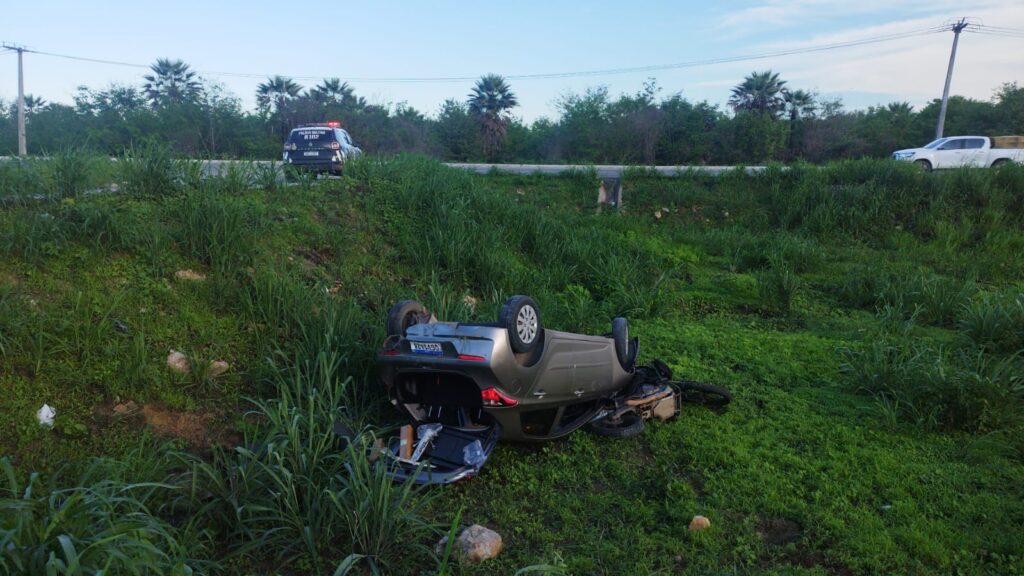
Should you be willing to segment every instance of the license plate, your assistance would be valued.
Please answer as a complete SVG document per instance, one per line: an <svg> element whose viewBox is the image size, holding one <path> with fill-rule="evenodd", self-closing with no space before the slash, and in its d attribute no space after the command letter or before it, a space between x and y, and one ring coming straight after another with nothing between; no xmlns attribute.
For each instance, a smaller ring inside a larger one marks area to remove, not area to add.
<svg viewBox="0 0 1024 576"><path fill-rule="evenodd" d="M304 151L304 156L308 156L306 157L313 156L319 156L319 152L315 151L306 151L305 153Z"/></svg>
<svg viewBox="0 0 1024 576"><path fill-rule="evenodd" d="M441 355L443 352L441 344L439 343L410 342L410 349L413 353L433 355Z"/></svg>

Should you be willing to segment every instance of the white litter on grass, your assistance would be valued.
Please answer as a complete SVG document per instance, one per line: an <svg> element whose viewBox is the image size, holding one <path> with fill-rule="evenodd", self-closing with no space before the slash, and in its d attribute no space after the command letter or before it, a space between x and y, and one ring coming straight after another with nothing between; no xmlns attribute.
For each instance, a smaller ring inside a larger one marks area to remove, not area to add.
<svg viewBox="0 0 1024 576"><path fill-rule="evenodd" d="M44 404L37 413L37 419L40 425L49 427L53 427L56 411L47 404Z"/></svg>

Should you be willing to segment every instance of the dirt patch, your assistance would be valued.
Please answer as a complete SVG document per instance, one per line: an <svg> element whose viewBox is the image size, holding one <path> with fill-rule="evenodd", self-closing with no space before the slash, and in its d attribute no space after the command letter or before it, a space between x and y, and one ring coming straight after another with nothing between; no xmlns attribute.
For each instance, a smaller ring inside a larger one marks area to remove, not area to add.
<svg viewBox="0 0 1024 576"><path fill-rule="evenodd" d="M790 543L795 542L801 538L801 532L799 524L793 521L783 518L778 517L765 519L760 522L757 529L758 533L766 544L777 546L782 546Z"/></svg>
<svg viewBox="0 0 1024 576"><path fill-rule="evenodd" d="M10 287L15 288L19 287L21 283L20 278L16 275L12 273L0 271L0 286L6 285Z"/></svg>
<svg viewBox="0 0 1024 576"><path fill-rule="evenodd" d="M310 247L311 248L300 248L295 251L296 255L304 259L304 263L310 267L318 267L324 265L332 254L330 248L324 247L318 249Z"/></svg>
<svg viewBox="0 0 1024 576"><path fill-rule="evenodd" d="M190 445L194 447L204 447L210 444L211 437L208 430L208 425L213 415L175 411L153 404L148 404L143 407L142 411L146 424L152 428L159 436L170 436L183 439Z"/></svg>
<svg viewBox="0 0 1024 576"><path fill-rule="evenodd" d="M702 476L697 472L692 472L686 475L686 479L695 494L698 498L702 498L705 496L704 481Z"/></svg>

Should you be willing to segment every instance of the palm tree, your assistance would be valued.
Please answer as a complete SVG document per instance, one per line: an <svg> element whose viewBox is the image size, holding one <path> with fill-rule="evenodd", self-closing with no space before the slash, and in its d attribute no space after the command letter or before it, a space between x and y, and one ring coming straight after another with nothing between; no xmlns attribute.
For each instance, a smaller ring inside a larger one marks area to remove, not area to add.
<svg viewBox="0 0 1024 576"><path fill-rule="evenodd" d="M485 151L488 155L494 155L503 145L507 130L509 119L507 111L518 105L516 97L502 76L495 74L488 74L480 78L477 82L469 96L468 107L470 114L476 119L484 139Z"/></svg>
<svg viewBox="0 0 1024 576"><path fill-rule="evenodd" d="M48 105L48 102L44 99L27 93L24 97L24 106L26 115L30 115L40 111Z"/></svg>
<svg viewBox="0 0 1024 576"><path fill-rule="evenodd" d="M280 113L284 108L288 101L298 96L303 87L289 78L276 75L268 78L266 82L260 83L257 87L256 95L257 105L260 111L265 114L269 112L272 105L276 113Z"/></svg>
<svg viewBox="0 0 1024 576"><path fill-rule="evenodd" d="M143 76L146 81L143 87L144 91L154 107L175 103L179 103L196 100L203 90L196 73L184 61L159 58L150 68L153 73Z"/></svg>
<svg viewBox="0 0 1024 576"><path fill-rule="evenodd" d="M355 96L354 89L349 83L340 81L338 78L326 78L321 83L309 90L309 96L315 101L326 104L335 104L348 107L359 108L365 107L366 103L364 98Z"/></svg>
<svg viewBox="0 0 1024 576"><path fill-rule="evenodd" d="M892 102L887 105L887 109L892 115L902 117L910 116L913 112L913 106L908 102Z"/></svg>
<svg viewBox="0 0 1024 576"><path fill-rule="evenodd" d="M804 136L801 120L803 116L812 116L817 108L817 104L812 93L801 89L795 90L782 89L782 95L783 101L789 116L789 150L795 154L799 152L798 148L802 148Z"/></svg>
<svg viewBox="0 0 1024 576"><path fill-rule="evenodd" d="M769 70L762 72L753 72L745 78L743 82L732 89L732 95L729 100L729 105L736 111L748 111L765 114L777 115L785 109L785 103L783 94L786 82L780 79L778 74Z"/></svg>
<svg viewBox="0 0 1024 576"><path fill-rule="evenodd" d="M817 108L817 104L813 94L802 89L794 90L783 89L783 98L791 123L796 123L802 116L812 116Z"/></svg>

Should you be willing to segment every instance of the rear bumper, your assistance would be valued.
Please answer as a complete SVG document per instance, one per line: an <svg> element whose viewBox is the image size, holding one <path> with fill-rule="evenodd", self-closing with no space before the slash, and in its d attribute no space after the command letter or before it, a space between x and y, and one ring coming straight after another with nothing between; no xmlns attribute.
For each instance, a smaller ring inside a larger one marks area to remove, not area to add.
<svg viewBox="0 0 1024 576"><path fill-rule="evenodd" d="M344 159L336 155L332 156L327 156L309 157L301 155L301 152L291 152L284 154L282 162L287 166L291 166L297 169L308 170L321 170L340 171L344 163Z"/></svg>

